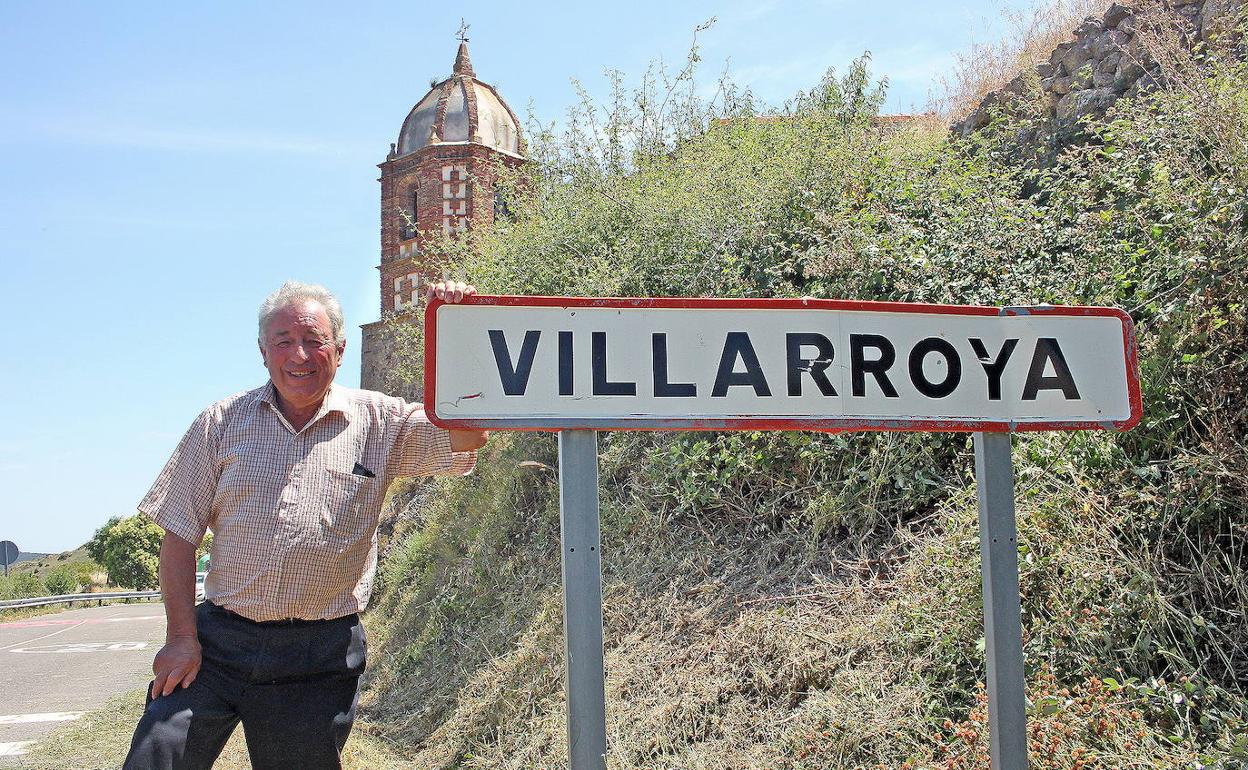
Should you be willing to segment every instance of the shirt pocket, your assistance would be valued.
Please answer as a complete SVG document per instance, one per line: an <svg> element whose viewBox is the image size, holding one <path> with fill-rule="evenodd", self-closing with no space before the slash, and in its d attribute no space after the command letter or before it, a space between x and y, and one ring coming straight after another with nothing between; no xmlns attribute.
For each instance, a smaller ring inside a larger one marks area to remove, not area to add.
<svg viewBox="0 0 1248 770"><path fill-rule="evenodd" d="M273 480L284 475L288 469L278 466L260 455L253 447L246 445L237 445L218 459L218 477L212 504L210 526L219 523L225 526L230 520L246 518L255 511L271 509L276 505L279 489Z"/></svg>
<svg viewBox="0 0 1248 770"><path fill-rule="evenodd" d="M343 552L362 541L370 542L376 523L373 501L377 490L377 479L335 470L327 469L325 504L321 517L322 535L327 546L338 552Z"/></svg>

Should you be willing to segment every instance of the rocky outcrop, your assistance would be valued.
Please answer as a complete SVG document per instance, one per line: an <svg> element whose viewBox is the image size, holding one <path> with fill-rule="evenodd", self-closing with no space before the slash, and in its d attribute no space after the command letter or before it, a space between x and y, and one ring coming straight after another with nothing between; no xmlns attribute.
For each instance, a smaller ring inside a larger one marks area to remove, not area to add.
<svg viewBox="0 0 1248 770"><path fill-rule="evenodd" d="M1032 71L1020 74L1000 90L989 93L972 113L951 127L964 137L985 126L1000 109L1036 112L1053 137L1076 135L1081 117L1102 115L1115 101L1155 87L1161 81L1161 72L1145 41L1145 13L1132 6L1115 3L1100 17L1088 17L1074 32L1073 39L1056 46L1048 60L1037 63ZM1159 9L1168 14L1183 45L1189 48L1207 42L1235 27L1245 0L1171 0Z"/></svg>

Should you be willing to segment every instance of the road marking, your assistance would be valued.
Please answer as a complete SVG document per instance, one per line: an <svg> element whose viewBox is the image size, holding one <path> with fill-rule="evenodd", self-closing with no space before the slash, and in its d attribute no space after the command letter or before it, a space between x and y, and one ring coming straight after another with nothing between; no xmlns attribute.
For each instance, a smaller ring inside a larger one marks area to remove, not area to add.
<svg viewBox="0 0 1248 770"><path fill-rule="evenodd" d="M80 653L142 650L148 647L149 642L142 641L138 642L84 643L72 643L45 645L34 647L26 647L11 649L10 652L21 654L68 653Z"/></svg>
<svg viewBox="0 0 1248 770"><path fill-rule="evenodd" d="M20 641L1 647L0 650L5 650L23 644L27 644L31 642L49 638L82 625L86 621L79 621L74 625L65 627L40 637L33 639Z"/></svg>
<svg viewBox="0 0 1248 770"><path fill-rule="evenodd" d="M23 724L72 721L80 718L87 712L81 711L73 712L56 712L4 715L0 715L0 725L9 724Z"/></svg>
<svg viewBox="0 0 1248 770"><path fill-rule="evenodd" d="M13 742L0 742L0 757L11 756L18 756L26 754L28 748L36 742L34 741L15 741Z"/></svg>
<svg viewBox="0 0 1248 770"><path fill-rule="evenodd" d="M13 628L25 628L80 624L118 623L117 622L163 619L165 615L146 615L142 616L126 616L77 620L71 619L32 621L17 621L6 623L0 623L0 629Z"/></svg>

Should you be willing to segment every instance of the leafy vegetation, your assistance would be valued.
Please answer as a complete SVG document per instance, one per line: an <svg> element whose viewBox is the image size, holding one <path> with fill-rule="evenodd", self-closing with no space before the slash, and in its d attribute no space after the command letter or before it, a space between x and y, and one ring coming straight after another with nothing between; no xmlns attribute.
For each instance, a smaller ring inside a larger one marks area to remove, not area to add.
<svg viewBox="0 0 1248 770"><path fill-rule="evenodd" d="M37 561L20 563L11 568L9 577L0 576L0 599L14 599L45 595L58 595L85 590L103 580L100 566L76 552L67 552L59 555L46 557Z"/></svg>
<svg viewBox="0 0 1248 770"><path fill-rule="evenodd" d="M138 590L149 590L159 587L159 554L164 530L148 517L142 514L136 514L129 517L113 517L95 533L86 546L88 553L107 570L110 584Z"/></svg>
<svg viewBox="0 0 1248 770"><path fill-rule="evenodd" d="M86 581L83 580L83 573L75 569L65 566L61 566L51 571L44 580L44 584L49 595L61 595L79 592L86 585L90 584L90 573L85 574Z"/></svg>
<svg viewBox="0 0 1248 770"><path fill-rule="evenodd" d="M25 571L14 571L8 576L0 576L0 600L24 598L41 595L44 589L44 584L33 573Z"/></svg>
<svg viewBox="0 0 1248 770"><path fill-rule="evenodd" d="M605 295L803 296L994 304L1100 304L1126 308L1138 326L1146 419L1132 433L1028 434L1014 442L1033 768L1239 767L1248 761L1248 513L1248 354L1248 286L1248 71L1230 48L1163 60L1170 89L1119 102L1109 116L1085 125L1087 139L1042 169L1019 161L1016 139L1035 127L1005 116L969 140L923 124L885 133L874 120L883 94L863 59L761 118L750 96L724 83L710 104L697 98L696 51L678 74L654 70L630 93L618 75L608 105L583 104L561 131L531 130L534 162L508 178L515 218L442 245L463 275L492 292ZM768 433L602 435L601 439L611 768L983 767L986 730L974 488L968 440L957 435ZM414 747L418 767L556 768L566 762L561 681L557 498L552 436L495 436L474 477L444 482L395 533L371 621L378 639L367 710L389 737Z"/></svg>

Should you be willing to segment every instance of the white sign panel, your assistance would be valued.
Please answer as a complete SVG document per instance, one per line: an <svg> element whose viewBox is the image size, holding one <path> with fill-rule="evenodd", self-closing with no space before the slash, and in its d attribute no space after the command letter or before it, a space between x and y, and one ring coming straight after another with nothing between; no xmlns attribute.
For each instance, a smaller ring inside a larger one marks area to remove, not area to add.
<svg viewBox="0 0 1248 770"><path fill-rule="evenodd" d="M1125 312L1107 308L1003 308L807 300L607 299L478 296L459 304L432 303L426 314L426 409L434 422L449 427L509 429L675 429L980 430L1127 429L1140 418L1140 403L1133 327Z"/></svg>

